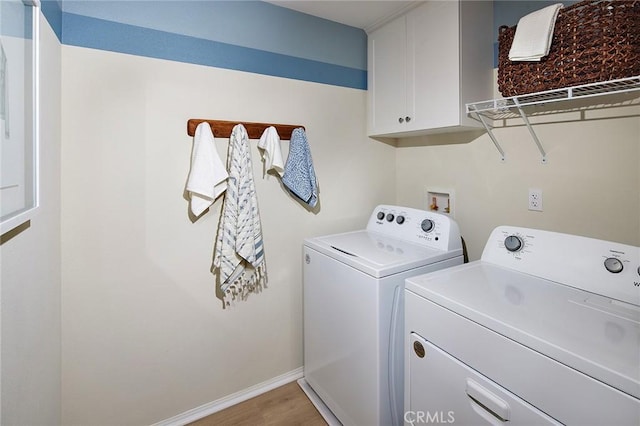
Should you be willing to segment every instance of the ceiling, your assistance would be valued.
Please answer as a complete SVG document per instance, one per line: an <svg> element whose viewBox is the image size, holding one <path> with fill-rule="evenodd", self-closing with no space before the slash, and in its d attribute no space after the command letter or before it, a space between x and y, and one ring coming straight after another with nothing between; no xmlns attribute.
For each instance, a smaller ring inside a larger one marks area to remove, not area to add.
<svg viewBox="0 0 640 426"><path fill-rule="evenodd" d="M401 12L416 3L415 1L394 0L380 1L358 0L283 0L281 1L267 1L270 3L304 13L366 30L373 28L382 21Z"/></svg>

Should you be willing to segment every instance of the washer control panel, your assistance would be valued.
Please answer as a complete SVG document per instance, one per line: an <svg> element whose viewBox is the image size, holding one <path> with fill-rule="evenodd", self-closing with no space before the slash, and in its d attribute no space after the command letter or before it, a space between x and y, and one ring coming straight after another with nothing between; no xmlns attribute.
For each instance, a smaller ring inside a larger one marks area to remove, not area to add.
<svg viewBox="0 0 640 426"><path fill-rule="evenodd" d="M374 209L367 226L367 231L379 233L414 243L442 250L453 250L462 248L461 237L457 223L448 216L423 210L391 205L379 205Z"/></svg>
<svg viewBox="0 0 640 426"><path fill-rule="evenodd" d="M482 260L556 282L578 288L625 302L640 306L640 247L567 234L518 227L500 226L493 230L482 255Z"/></svg>

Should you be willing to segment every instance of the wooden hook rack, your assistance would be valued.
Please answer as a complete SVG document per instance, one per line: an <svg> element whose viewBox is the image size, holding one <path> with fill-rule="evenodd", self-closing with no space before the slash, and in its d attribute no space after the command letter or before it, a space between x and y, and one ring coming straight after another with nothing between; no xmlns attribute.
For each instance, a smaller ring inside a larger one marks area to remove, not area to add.
<svg viewBox="0 0 640 426"><path fill-rule="evenodd" d="M199 119L189 119L187 123L187 132L189 136L194 136L196 127L203 122L207 122L211 127L214 137L229 138L234 127L238 124L243 124L246 129L250 139L260 139L265 129L271 126L275 127L279 136L283 140L290 140L292 131L297 128L304 128L304 126L298 125L279 124L269 123L243 122L216 120Z"/></svg>

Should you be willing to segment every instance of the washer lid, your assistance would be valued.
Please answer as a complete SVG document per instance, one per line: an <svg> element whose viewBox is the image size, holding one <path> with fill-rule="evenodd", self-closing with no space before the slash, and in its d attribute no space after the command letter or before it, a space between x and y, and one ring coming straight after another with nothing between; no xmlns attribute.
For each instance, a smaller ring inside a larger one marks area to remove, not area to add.
<svg viewBox="0 0 640 426"><path fill-rule="evenodd" d="M305 245L337 259L368 274L378 278L448 259L453 257L462 255L462 250L454 250L450 251L438 250L397 239L370 231L363 230L314 238L305 240Z"/></svg>
<svg viewBox="0 0 640 426"><path fill-rule="evenodd" d="M475 322L633 396L640 399L640 308L636 306L481 261L475 262L411 278L406 281L406 289L426 298Z"/></svg>

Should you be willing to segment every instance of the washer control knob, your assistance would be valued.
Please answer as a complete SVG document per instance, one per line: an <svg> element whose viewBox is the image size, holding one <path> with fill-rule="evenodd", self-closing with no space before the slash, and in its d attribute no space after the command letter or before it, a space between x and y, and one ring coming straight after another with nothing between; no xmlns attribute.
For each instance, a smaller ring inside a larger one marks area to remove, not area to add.
<svg viewBox="0 0 640 426"><path fill-rule="evenodd" d="M638 274L639 276L640 274L640 265L637 270Z"/></svg>
<svg viewBox="0 0 640 426"><path fill-rule="evenodd" d="M524 244L523 243L522 239L520 237L513 235L509 235L504 241L505 247L508 251L512 252L516 252L522 249Z"/></svg>
<svg viewBox="0 0 640 426"><path fill-rule="evenodd" d="M383 220L385 217L385 213L381 211L377 213L377 219L379 220Z"/></svg>
<svg viewBox="0 0 640 426"><path fill-rule="evenodd" d="M395 217L394 214L390 213L389 212L386 216L386 220L389 222L392 222L393 221Z"/></svg>
<svg viewBox="0 0 640 426"><path fill-rule="evenodd" d="M397 216L396 220L397 224L403 224L405 221L405 217L400 215L398 216Z"/></svg>
<svg viewBox="0 0 640 426"><path fill-rule="evenodd" d="M427 233L432 231L434 229L434 225L435 226L433 221L429 219L424 219L421 223L421 229L425 232Z"/></svg>
<svg viewBox="0 0 640 426"><path fill-rule="evenodd" d="M614 273L620 273L623 269L623 265L621 261L617 258L610 257L606 259L605 258L604 265L605 267L609 272Z"/></svg>

